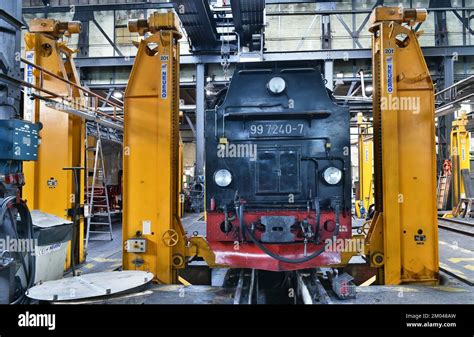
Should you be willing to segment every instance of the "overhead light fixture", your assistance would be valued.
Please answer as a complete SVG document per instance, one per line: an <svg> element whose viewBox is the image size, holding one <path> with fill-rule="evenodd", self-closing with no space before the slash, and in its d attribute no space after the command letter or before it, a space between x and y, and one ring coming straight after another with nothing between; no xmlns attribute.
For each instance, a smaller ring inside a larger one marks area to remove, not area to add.
<svg viewBox="0 0 474 337"><path fill-rule="evenodd" d="M123 93L120 91L117 90L113 92L113 97L117 99L122 99L123 97Z"/></svg>
<svg viewBox="0 0 474 337"><path fill-rule="evenodd" d="M336 75L335 86L340 86L344 85L344 83L343 74L341 73ZM340 75L342 76L339 76Z"/></svg>
<svg viewBox="0 0 474 337"><path fill-rule="evenodd" d="M365 89L366 93L370 94L371 93L373 92L373 86L371 85L367 85Z"/></svg>

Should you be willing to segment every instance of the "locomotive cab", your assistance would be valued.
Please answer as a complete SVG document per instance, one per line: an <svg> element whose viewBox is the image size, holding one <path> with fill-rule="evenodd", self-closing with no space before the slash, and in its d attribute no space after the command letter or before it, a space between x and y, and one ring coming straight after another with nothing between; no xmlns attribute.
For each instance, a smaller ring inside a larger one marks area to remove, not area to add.
<svg viewBox="0 0 474 337"><path fill-rule="evenodd" d="M216 257L216 263L234 267L262 269L276 271L293 270L338 264L342 253L327 248L336 240L351 237L351 223L350 118L349 109L335 104L318 68L296 68L275 66L266 68L241 65L235 71L223 103L206 112L206 190L207 240Z"/></svg>

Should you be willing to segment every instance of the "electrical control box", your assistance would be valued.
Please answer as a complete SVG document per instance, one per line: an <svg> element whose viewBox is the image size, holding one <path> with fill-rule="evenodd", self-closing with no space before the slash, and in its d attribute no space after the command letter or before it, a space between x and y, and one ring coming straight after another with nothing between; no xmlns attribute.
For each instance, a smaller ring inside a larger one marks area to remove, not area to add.
<svg viewBox="0 0 474 337"><path fill-rule="evenodd" d="M34 161L38 159L39 135L40 125L25 121L16 119L11 119L9 120L0 120L0 160Z"/></svg>
<svg viewBox="0 0 474 337"><path fill-rule="evenodd" d="M146 240L144 239L131 239L126 241L125 250L129 253L145 253L146 249Z"/></svg>

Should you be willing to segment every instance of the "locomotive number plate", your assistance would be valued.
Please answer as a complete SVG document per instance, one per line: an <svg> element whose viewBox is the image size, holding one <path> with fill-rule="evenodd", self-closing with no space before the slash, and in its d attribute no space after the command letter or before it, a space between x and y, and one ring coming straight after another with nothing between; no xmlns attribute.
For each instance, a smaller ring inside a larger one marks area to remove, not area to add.
<svg viewBox="0 0 474 337"><path fill-rule="evenodd" d="M261 122L250 122L246 124L246 128L249 132L249 136L253 138L258 137L293 137L304 136L306 127L304 122L298 121L263 121Z"/></svg>

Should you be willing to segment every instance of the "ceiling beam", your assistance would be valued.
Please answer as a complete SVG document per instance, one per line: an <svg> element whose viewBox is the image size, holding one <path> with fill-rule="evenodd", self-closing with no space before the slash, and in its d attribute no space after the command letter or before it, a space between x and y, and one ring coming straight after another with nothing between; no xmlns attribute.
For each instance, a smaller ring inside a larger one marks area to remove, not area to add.
<svg viewBox="0 0 474 337"><path fill-rule="evenodd" d="M330 50L322 50L302 52L272 52L264 54L264 60L252 59L252 62L301 61L336 60L370 59L372 55L371 49L358 49L338 50L332 49ZM87 58L75 58L76 65L79 67L93 68L94 67L111 67L132 66L134 62L134 57L91 57ZM435 46L431 47L422 47L424 57L442 57L455 55L460 56L469 56L474 55L474 46L448 46L438 47ZM181 64L195 64L199 63L212 64L220 64L221 60L220 55L207 54L205 55L181 55ZM235 55L230 58L230 63L237 63L242 60Z"/></svg>

